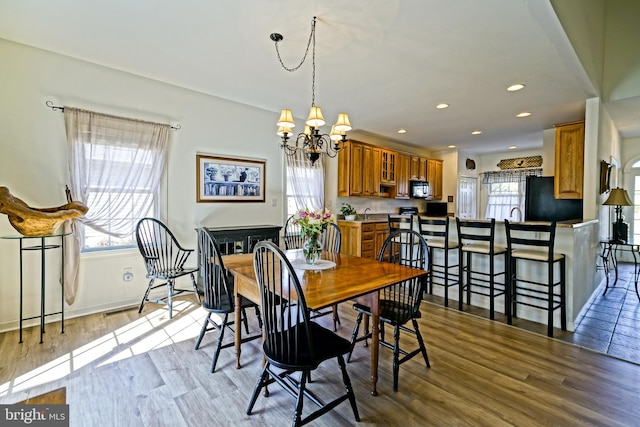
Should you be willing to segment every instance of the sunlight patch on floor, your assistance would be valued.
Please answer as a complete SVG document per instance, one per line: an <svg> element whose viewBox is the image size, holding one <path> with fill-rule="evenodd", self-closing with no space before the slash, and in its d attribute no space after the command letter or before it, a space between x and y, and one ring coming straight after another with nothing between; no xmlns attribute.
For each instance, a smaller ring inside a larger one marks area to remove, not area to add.
<svg viewBox="0 0 640 427"><path fill-rule="evenodd" d="M77 370L97 362L97 366L103 366L159 348L176 343L188 340L198 336L205 314L203 310L193 302L183 301L178 300L173 303L173 319L169 319L167 307L163 307L153 311L140 318L135 320L116 330L79 347L12 380L0 385L0 396L4 396L48 383L65 377Z"/></svg>

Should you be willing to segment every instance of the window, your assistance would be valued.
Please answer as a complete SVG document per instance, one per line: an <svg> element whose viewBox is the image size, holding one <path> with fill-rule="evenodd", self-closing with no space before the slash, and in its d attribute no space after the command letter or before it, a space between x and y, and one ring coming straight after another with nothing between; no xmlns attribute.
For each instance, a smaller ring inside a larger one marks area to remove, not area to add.
<svg viewBox="0 0 640 427"><path fill-rule="evenodd" d="M324 176L323 159L318 160L312 165L305 155L304 151L300 150L291 156L286 156L287 186L286 184L287 202L287 218L302 209L308 208L315 211L324 208Z"/></svg>
<svg viewBox="0 0 640 427"><path fill-rule="evenodd" d="M524 195L521 191L521 187L520 182L504 182L502 183L495 183L489 184L489 190L486 214L486 218L494 218L500 220L511 217L511 210L517 207L523 212L524 204ZM523 219L521 214L519 220Z"/></svg>
<svg viewBox="0 0 640 427"><path fill-rule="evenodd" d="M482 182L485 186L487 193L487 203L485 213L485 218L492 218L499 220L512 218L520 221L524 220L525 195L526 191L526 176L541 176L542 168L531 168L529 169L520 169L497 171L484 172ZM519 215L511 215L512 209L519 209Z"/></svg>
<svg viewBox="0 0 640 427"><path fill-rule="evenodd" d="M104 162L112 162L111 169L113 173L108 182L102 182L97 174L91 174L87 205L94 211L102 212L108 217L104 232L85 226L83 246L83 251L132 247L136 244L133 230L140 219L147 216L157 217L158 188L140 187L129 188L123 184L127 175L131 170L136 170L141 174L148 175L151 171L152 166L149 162L149 156L136 157L136 149L122 147L110 147L107 143L96 147L92 157L84 158L92 171L99 171L105 168ZM132 231L124 236L118 238L114 229L116 224L127 223L125 227ZM113 149L110 160L106 159L111 148Z"/></svg>
<svg viewBox="0 0 640 427"><path fill-rule="evenodd" d="M160 181L163 171L170 126L111 116L65 107L65 121L70 154L71 189L74 198L86 204L90 208L86 216L80 219L83 225L78 231L82 251L90 251L131 247L135 246L135 227L139 219L148 216L158 217L158 204Z"/></svg>

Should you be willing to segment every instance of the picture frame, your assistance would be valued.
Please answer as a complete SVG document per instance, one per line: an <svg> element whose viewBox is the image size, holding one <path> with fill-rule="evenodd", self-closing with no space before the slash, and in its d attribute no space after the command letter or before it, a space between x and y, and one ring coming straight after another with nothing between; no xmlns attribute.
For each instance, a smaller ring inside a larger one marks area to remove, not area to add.
<svg viewBox="0 0 640 427"><path fill-rule="evenodd" d="M235 158L203 154L196 154L196 202L265 202L265 172L266 160Z"/></svg>
<svg viewBox="0 0 640 427"><path fill-rule="evenodd" d="M601 160L600 171L600 194L604 194L610 190L610 177L611 173L612 165L605 161L606 160Z"/></svg>

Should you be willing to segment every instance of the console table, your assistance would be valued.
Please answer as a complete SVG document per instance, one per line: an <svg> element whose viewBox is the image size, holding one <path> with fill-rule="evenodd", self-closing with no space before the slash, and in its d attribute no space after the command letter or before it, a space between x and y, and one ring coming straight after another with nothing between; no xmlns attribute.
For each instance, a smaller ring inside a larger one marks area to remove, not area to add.
<svg viewBox="0 0 640 427"><path fill-rule="evenodd" d="M632 254L634 261L634 277L635 291L640 301L640 294L638 288L638 281L640 274L640 242L632 239L625 241L605 240L599 241L602 248L600 256L602 260L606 278L606 284L603 296L609 288L615 286L618 280L618 262L616 252L619 250L629 252ZM614 283L610 286L609 283L609 274L610 270L609 263L613 265L615 276Z"/></svg>
<svg viewBox="0 0 640 427"><path fill-rule="evenodd" d="M279 234L282 227L273 225L255 225L251 226L212 227L207 227L207 229L216 240L220 249L221 255L226 255L244 253L251 253L256 243L263 240L269 240L279 246Z"/></svg>
<svg viewBox="0 0 640 427"><path fill-rule="evenodd" d="M23 321L40 318L40 343L43 343L43 335L45 331L45 317L60 314L61 316L61 333L64 333L64 237L72 233L61 233L52 235L38 236L24 236L20 235L12 236L1 236L2 239L19 240L20 260L20 309L19 332L19 342L23 343ZM23 253L26 251L40 251L41 264L40 293L40 315L26 318L24 318L23 307ZM61 284L62 288L61 297L61 310L56 312L45 313L45 294L46 250L60 249L61 257ZM59 243L46 243L47 239L54 241L59 238ZM30 246L24 246L32 242L36 244Z"/></svg>

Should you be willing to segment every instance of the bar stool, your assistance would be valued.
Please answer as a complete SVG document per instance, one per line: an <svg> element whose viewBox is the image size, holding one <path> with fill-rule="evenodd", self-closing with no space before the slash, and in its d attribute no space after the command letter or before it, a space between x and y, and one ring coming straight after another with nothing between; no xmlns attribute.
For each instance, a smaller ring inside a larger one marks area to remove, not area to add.
<svg viewBox="0 0 640 427"><path fill-rule="evenodd" d="M444 287L444 306L448 308L448 288L459 284L459 270L456 272L449 272L459 268L459 257L454 264L450 259L450 252L458 250L459 245L458 241L449 239L449 217L442 219L418 217L419 232L426 240L429 252L429 260L428 269L429 273L428 284L428 293L432 294L434 284ZM443 260L441 264L434 261L436 251L441 252Z"/></svg>
<svg viewBox="0 0 640 427"><path fill-rule="evenodd" d="M511 223L505 219L505 225L509 258L509 267L513 317L517 317L516 305L520 304L548 311L547 325L549 338L553 336L554 313L559 307L561 311L561 329L566 331L566 304L565 255L554 251L556 222L546 223ZM525 260L538 263L547 264L547 277L545 283L517 277L517 260ZM555 282L555 266L557 262L559 266L559 279ZM507 322L511 324L510 317Z"/></svg>
<svg viewBox="0 0 640 427"><path fill-rule="evenodd" d="M405 228L412 229L414 224L413 215L408 215L404 214L398 215L392 215L388 214L388 225L390 234L396 230L401 228Z"/></svg>
<svg viewBox="0 0 640 427"><path fill-rule="evenodd" d="M505 313L510 319L510 309L508 289L506 285L507 251L506 247L498 247L494 245L495 235L495 219L482 221L474 220L464 220L456 217L456 223L459 242L459 259L460 269L459 292L459 310L462 311L463 295L466 290L466 303L470 306L472 293L489 297L490 309L490 319L494 321L495 303L495 298L505 294ZM474 270L472 262L474 257L487 258L489 265L489 271ZM504 259L504 271L495 272L495 257L501 255ZM496 277L503 275L503 283L495 282Z"/></svg>

